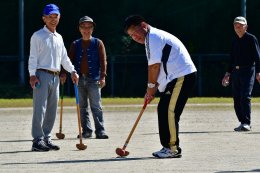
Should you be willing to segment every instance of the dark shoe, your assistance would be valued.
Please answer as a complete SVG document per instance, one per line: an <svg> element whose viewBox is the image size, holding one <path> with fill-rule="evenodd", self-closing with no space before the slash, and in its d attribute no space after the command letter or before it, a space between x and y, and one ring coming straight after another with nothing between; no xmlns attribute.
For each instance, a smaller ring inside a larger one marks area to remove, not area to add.
<svg viewBox="0 0 260 173"><path fill-rule="evenodd" d="M50 149L43 140L39 139L40 140L33 141L32 150L33 151L45 152L50 150Z"/></svg>
<svg viewBox="0 0 260 173"><path fill-rule="evenodd" d="M108 139L109 138L108 135L107 135L103 133L104 134L97 134L96 137L98 139Z"/></svg>
<svg viewBox="0 0 260 173"><path fill-rule="evenodd" d="M48 146L50 150L60 150L60 147L52 143L52 140L49 140L45 142L47 146L47 148Z"/></svg>
<svg viewBox="0 0 260 173"><path fill-rule="evenodd" d="M92 137L92 133L82 133L82 138L91 138ZM80 138L78 134L77 138Z"/></svg>
<svg viewBox="0 0 260 173"><path fill-rule="evenodd" d="M240 124L238 127L234 128L234 131L240 132L251 131L251 126L247 124Z"/></svg>

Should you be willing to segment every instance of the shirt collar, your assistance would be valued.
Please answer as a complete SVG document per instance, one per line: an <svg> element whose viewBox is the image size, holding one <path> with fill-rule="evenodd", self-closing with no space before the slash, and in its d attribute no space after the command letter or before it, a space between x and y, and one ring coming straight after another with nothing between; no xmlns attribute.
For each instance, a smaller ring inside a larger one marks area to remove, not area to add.
<svg viewBox="0 0 260 173"><path fill-rule="evenodd" d="M49 33L50 34L52 34L56 36L57 36L57 33L55 29L54 33L51 32L46 26L45 24L43 30Z"/></svg>
<svg viewBox="0 0 260 173"><path fill-rule="evenodd" d="M147 55L147 59L149 62L150 56L149 42L149 36L151 27L149 24L148 26L147 30L148 28L147 33L145 39L145 46Z"/></svg>
<svg viewBox="0 0 260 173"><path fill-rule="evenodd" d="M148 25L147 32L146 39L148 39L150 32L151 27L152 26Z"/></svg>

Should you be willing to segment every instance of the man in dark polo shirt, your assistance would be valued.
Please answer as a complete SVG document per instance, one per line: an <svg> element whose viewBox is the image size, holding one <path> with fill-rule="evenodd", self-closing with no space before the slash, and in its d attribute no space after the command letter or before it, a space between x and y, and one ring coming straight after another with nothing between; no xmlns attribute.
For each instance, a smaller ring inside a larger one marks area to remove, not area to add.
<svg viewBox="0 0 260 173"><path fill-rule="evenodd" d="M228 86L230 78L232 81L232 91L233 95L234 105L235 112L240 123L240 125L233 130L238 131L251 131L251 95L254 84L255 77L260 84L260 51L258 42L257 38L253 35L247 32L247 20L243 17L239 16L234 19L233 25L237 36L235 38L232 44L231 57L228 69L222 81L222 86Z"/></svg>

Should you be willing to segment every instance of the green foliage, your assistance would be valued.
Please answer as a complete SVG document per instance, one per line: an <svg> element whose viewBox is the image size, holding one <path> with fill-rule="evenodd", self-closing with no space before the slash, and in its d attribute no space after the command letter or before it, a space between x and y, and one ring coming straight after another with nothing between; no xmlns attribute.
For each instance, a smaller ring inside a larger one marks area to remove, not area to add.
<svg viewBox="0 0 260 173"><path fill-rule="evenodd" d="M113 0L109 1L101 0L97 1L83 0L64 1L56 0L46 1L24 1L25 29L25 42L26 48L25 53L29 55L29 45L31 34L43 26L41 17L44 6L48 3L55 3L61 8L61 18L58 30L63 36L67 48L73 40L80 36L77 27L79 18L85 15L91 16L97 24L94 35L102 39L105 43L108 54L139 53L144 53L143 49L140 47L133 51L127 51L130 49L135 49L135 47L127 47L130 43L125 44L125 34L123 30L124 18L131 14L140 14L144 16L151 25L163 29L172 33L181 39L185 44L191 53L227 53L229 50L229 43L234 33L232 23L234 17L240 15L241 1L233 0L216 0L218 1L206 0L197 1L193 0L145 0L141 1L133 0ZM18 42L13 42L11 46L5 46L13 40L17 40L18 36L18 25L15 28L14 23L18 24L18 2L10 1L1 1L0 4L4 7L0 13L3 17L2 21L6 26L0 28L1 33L9 33L2 37L0 49L1 54L5 54L14 55L18 54ZM247 16L249 24L249 31L260 36L260 26L258 21L260 14L254 12L260 7L260 1L247 1ZM9 12L14 10L14 14Z"/></svg>
<svg viewBox="0 0 260 173"><path fill-rule="evenodd" d="M27 98L32 97L32 89L27 86L12 85L11 84L9 85L10 84L6 85L2 85L1 83L0 88L0 96L1 96L0 98Z"/></svg>
<svg viewBox="0 0 260 173"><path fill-rule="evenodd" d="M70 1L52 0L30 1L24 0L24 31L26 82L28 78L27 64L30 44L30 37L34 32L43 27L42 14L42 10L47 3L55 3L60 7L61 13L61 19L57 30L63 37L66 47L69 48L71 42L80 37L78 30L78 21L81 16L88 15L93 18L97 25L94 31L93 36L100 38L104 42L108 56L108 70L107 85L101 93L105 96L112 96L112 85L114 85L114 90L115 96L130 97L139 97L144 94L146 79L146 69L147 65L144 57L138 56L134 57L131 55L140 55L145 56L144 46L136 43L129 38L123 31L124 19L131 14L142 14L152 26L165 30L175 35L184 43L188 50L192 55L199 54L228 54L230 50L230 45L234 33L232 24L234 17L241 15L241 1L235 0L183 0L112 0L108 1L104 0L76 0ZM18 9L19 1L10 1L2 0L0 4L2 8L0 12L3 26L0 29L1 36L0 49L0 56L11 55L16 57L19 53L19 47L18 43L19 33L18 31L19 19ZM201 68L198 69L202 79L202 96L231 96L230 87L223 89L219 83L225 71L226 60L211 61L206 60L201 64ZM31 90L27 82L25 87L14 86L19 84L19 64L17 60L13 61L4 61L0 59L0 71L1 87L0 92L1 96L6 98L31 97ZM249 25L248 31L254 34L258 37L260 36L260 22L259 24L260 13L255 12L260 8L260 1L247 1L247 18ZM260 95L257 83L253 94ZM114 67L114 74L112 74L112 65L113 57L116 57ZM197 96L198 92L196 88L193 96ZM73 93L73 90L68 89L69 93ZM196 57L193 57L197 66ZM139 57L141 62L136 62ZM114 81L112 81L112 75L114 75ZM132 63L129 59L133 59ZM71 96L74 94L67 94Z"/></svg>

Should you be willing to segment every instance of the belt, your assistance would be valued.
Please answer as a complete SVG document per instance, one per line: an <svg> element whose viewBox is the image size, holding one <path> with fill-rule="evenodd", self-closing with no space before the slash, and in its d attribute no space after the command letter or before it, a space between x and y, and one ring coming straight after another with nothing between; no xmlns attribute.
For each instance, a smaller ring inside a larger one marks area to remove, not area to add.
<svg viewBox="0 0 260 173"><path fill-rule="evenodd" d="M59 75L60 72L58 71L52 71L45 69L37 69L37 70L46 72L53 75Z"/></svg>
<svg viewBox="0 0 260 173"><path fill-rule="evenodd" d="M90 74L88 73L80 73L79 76L82 77L87 78L85 77L90 77Z"/></svg>
<svg viewBox="0 0 260 173"><path fill-rule="evenodd" d="M250 66L235 66L235 69L239 70L240 69L249 68L254 66L248 65Z"/></svg>

